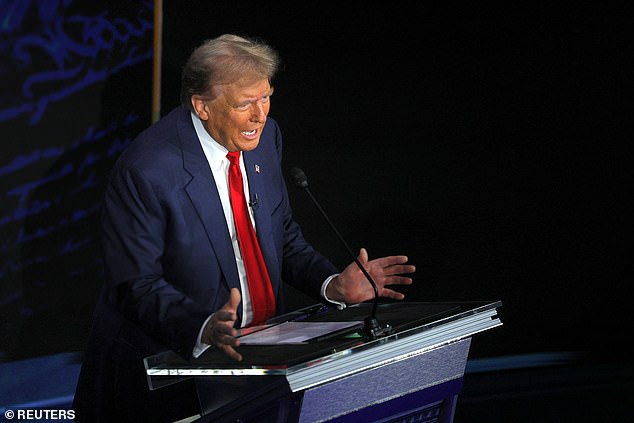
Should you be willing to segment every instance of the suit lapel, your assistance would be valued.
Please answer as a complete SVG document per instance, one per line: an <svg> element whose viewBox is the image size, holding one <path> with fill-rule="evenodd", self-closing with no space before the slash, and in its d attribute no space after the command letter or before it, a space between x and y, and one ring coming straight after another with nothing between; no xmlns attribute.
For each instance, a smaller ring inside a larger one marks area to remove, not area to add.
<svg viewBox="0 0 634 423"><path fill-rule="evenodd" d="M215 256L218 261L229 289L234 288L240 289L240 285L233 250L217 188L207 161L190 119L188 111L185 117L179 119L178 130L182 148L184 169L191 175L191 181L184 187L203 224Z"/></svg>

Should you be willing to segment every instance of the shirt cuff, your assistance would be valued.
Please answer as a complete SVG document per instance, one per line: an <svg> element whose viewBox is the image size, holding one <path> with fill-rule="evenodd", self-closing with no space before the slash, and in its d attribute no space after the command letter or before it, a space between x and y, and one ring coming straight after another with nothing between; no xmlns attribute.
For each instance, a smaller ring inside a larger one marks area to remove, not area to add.
<svg viewBox="0 0 634 423"><path fill-rule="evenodd" d="M335 305L339 310L346 308L346 304L347 303L329 299L326 294L326 290L329 284L333 279L339 275L340 274L336 274L329 276L323 283L320 292L322 298L323 298L330 303Z"/></svg>
<svg viewBox="0 0 634 423"><path fill-rule="evenodd" d="M197 359L202 353L208 349L211 345L202 342L202 338L203 332L209 321L213 317L212 313L205 321L199 331L197 339L192 352L192 356Z"/></svg>

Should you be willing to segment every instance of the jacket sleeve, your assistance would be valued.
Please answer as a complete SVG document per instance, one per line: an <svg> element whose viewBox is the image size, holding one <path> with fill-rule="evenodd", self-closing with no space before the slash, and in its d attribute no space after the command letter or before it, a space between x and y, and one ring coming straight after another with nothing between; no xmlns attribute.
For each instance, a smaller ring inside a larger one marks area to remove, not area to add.
<svg viewBox="0 0 634 423"><path fill-rule="evenodd" d="M135 322L151 335L172 349L184 355L190 355L200 329L210 312L166 279L161 259L165 249L165 235L168 216L161 203L161 188L154 185L136 169L119 163L114 169L105 194L102 218L102 238L105 268L110 300L125 317Z"/></svg>

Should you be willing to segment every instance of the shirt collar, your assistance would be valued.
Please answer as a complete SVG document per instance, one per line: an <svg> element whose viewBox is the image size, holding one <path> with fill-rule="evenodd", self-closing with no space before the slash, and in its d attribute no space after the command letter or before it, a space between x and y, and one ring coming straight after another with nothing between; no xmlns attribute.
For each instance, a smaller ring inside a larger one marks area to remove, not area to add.
<svg viewBox="0 0 634 423"><path fill-rule="evenodd" d="M204 127L201 120L195 113L191 112L191 118L197 135L208 159L210 165L216 169L219 169L225 161L228 162L226 157L228 150L214 139L211 136Z"/></svg>

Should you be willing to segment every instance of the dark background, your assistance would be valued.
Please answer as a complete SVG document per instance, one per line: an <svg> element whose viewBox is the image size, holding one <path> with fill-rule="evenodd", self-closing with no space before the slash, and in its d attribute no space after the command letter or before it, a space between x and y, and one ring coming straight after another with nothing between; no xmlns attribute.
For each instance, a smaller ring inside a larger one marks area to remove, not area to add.
<svg viewBox="0 0 634 423"><path fill-rule="evenodd" d="M285 141L285 166L304 168L313 192L353 249L365 246L372 257L406 253L417 267L414 286L403 290L411 301L502 300L503 327L476 337L471 356L547 351L582 351L612 358L619 348L605 348L631 327L625 288L631 278L626 268L625 245L629 245L630 216L624 204L630 177L627 173L625 98L632 43L621 11L597 6L566 9L534 4L501 8L406 5L389 2L341 2L327 7L319 2L291 8L264 4L217 1L212 5L184 8L178 1L165 2L162 112L178 104L179 71L191 50L203 40L228 32L263 38L280 52L284 65L277 76L270 115L280 123ZM305 194L289 186L295 213L307 238L342 267L351 261Z"/></svg>
<svg viewBox="0 0 634 423"><path fill-rule="evenodd" d="M631 152L631 110L632 41L630 20L624 10L598 5L553 6L534 3L509 6L426 5L413 2L273 2L164 0L162 115L178 104L180 69L193 48L205 40L229 32L262 38L278 50L284 63L276 79L270 115L280 123L285 141L285 171L297 165L305 170L313 192L353 249L366 247L372 257L406 253L417 267L414 285L403 289L409 301L501 300L503 326L474 336L455 421L620 421L629 416L634 376L627 339L633 331L630 311L631 257ZM150 121L153 0L110 0L72 1L0 0L0 333L0 406L25 403L27 407L70 408L96 297L104 280L98 236L102 188L115 158ZM305 194L289 186L295 216L314 245L342 268L351 261ZM290 290L291 302L298 306L314 301Z"/></svg>
<svg viewBox="0 0 634 423"><path fill-rule="evenodd" d="M205 39L229 32L262 38L278 50L284 63L276 79L270 115L280 123L285 141L285 170L297 165L306 171L313 192L353 249L366 247L372 257L405 253L417 267L414 286L403 289L410 301L502 300L503 327L478 335L472 344L472 358L547 351L579 351L606 361L627 355L618 345L623 333L632 333L628 293L631 208L625 205L630 183L626 89L630 87L632 39L626 33L629 24L623 11L596 5L569 9L533 4L509 7L415 5L390 2L303 3L290 6L267 2L203 1L164 1L162 89L162 115L178 104L180 70L191 50ZM67 148L67 153L2 176L4 199L20 180L55 178L55 182L30 193L28 202L33 210L47 201L56 203L44 214L17 222L30 233L57 225L54 234L15 247L5 240L16 238L20 228L3 226L2 302L0 306L2 325L1 361L84 349L91 314L102 279L98 234L98 209L103 183L118 150L149 122L150 62L147 58L118 72L66 100L49 105L51 111L34 124L32 114L3 125L3 170L20 154L33 150L45 155L47 142L62 134L69 145L85 136L86 127L67 132L69 122L97 122L93 130L107 133L107 142L96 149ZM289 187L295 214L309 240L342 268L351 261L304 193ZM126 2L68 3L67 16L76 8L93 17L103 7L132 21L151 18L151 1L139 2L140 14ZM60 258L41 260L53 247L65 254ZM76 171L64 178L56 178L70 162ZM149 50L147 34L140 42L136 52ZM104 53L92 65L113 59ZM298 305L308 301L304 296L292 295ZM128 110L136 117L125 125ZM90 162L96 150L102 159Z"/></svg>

